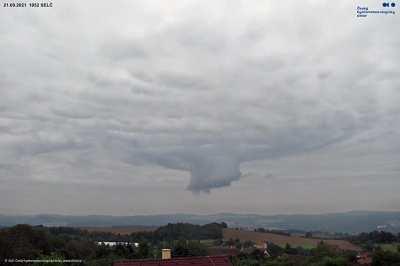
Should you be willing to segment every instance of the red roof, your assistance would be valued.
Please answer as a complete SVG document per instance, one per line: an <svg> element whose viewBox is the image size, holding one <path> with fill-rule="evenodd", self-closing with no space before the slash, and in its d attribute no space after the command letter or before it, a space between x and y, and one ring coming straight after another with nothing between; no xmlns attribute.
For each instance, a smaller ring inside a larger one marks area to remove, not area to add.
<svg viewBox="0 0 400 266"><path fill-rule="evenodd" d="M184 257L176 258L161 260L130 260L114 262L113 266L232 266L232 265L228 256L207 256L203 257Z"/></svg>
<svg viewBox="0 0 400 266"><path fill-rule="evenodd" d="M358 256L357 257L357 263L361 265L372 265L372 259L369 253L364 253Z"/></svg>

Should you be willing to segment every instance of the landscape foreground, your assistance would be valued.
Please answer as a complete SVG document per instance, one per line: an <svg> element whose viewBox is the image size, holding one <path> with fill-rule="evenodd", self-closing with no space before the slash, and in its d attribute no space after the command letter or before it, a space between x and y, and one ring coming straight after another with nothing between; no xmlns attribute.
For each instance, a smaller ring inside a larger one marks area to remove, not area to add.
<svg viewBox="0 0 400 266"><path fill-rule="evenodd" d="M374 231L367 233L354 234L313 231L300 231L274 230L262 228L251 229L247 228L228 228L227 224L223 222L200 225L185 223L171 223L156 228L144 226L97 227L67 227L20 224L0 229L0 265L29 265L61 265L67 260L69 265L96 265L100 266L137 265L200 265L207 257L209 261L219 260L228 265L238 266L257 265L269 266L290 265L311 265L315 266L342 265L400 265L400 233L393 233L382 231ZM162 254L165 250L169 251L173 259L161 260Z"/></svg>

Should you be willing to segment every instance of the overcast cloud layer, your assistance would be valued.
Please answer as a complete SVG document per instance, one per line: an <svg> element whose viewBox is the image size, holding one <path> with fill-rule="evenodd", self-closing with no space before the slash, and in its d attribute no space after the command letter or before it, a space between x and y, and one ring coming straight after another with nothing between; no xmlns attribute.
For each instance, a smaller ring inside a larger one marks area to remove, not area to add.
<svg viewBox="0 0 400 266"><path fill-rule="evenodd" d="M255 212L264 213L319 212L363 209L400 210L400 52L399 15L355 18L355 1L226 1L119 1L55 1L52 9L0 9L0 213L96 213L119 214L182 212ZM361 1L374 7L377 1Z"/></svg>

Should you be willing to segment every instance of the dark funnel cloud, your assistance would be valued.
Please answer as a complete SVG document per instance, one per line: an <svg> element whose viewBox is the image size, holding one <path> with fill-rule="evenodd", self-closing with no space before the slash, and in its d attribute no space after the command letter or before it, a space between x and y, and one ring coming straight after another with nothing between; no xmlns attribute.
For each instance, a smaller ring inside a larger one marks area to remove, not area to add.
<svg viewBox="0 0 400 266"><path fill-rule="evenodd" d="M212 156L198 158L194 161L192 161L190 166L191 176L190 185L189 183L188 189L196 192L200 191L204 191L209 192L211 188L216 188L225 186L229 186L232 182L240 179L241 175L239 161L236 159L232 158L228 155Z"/></svg>

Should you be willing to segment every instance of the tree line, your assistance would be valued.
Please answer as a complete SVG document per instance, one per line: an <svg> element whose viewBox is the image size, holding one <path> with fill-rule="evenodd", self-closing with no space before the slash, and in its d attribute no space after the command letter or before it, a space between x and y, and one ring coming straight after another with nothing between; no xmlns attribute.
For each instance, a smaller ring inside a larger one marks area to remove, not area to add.
<svg viewBox="0 0 400 266"><path fill-rule="evenodd" d="M23 225L18 225L0 230L0 265L11 265L5 262L6 259L80 259L85 261L79 264L92 265L111 265L113 261L120 259L135 259L160 258L160 250L163 248L172 248L173 256L199 256L206 255L206 247L199 241L206 239L222 239L222 230L227 225L223 223L219 224L215 223L203 225L195 225L183 223L177 224L169 224L159 228L153 232L136 232L129 235L119 235L103 232L89 232L78 228L60 227L50 227ZM112 247L105 245L97 245L99 241L125 242L129 243ZM139 243L138 248L132 243ZM44 265L52 265L48 263Z"/></svg>

